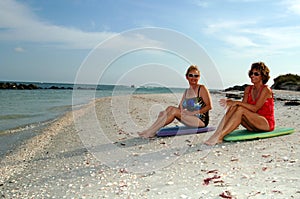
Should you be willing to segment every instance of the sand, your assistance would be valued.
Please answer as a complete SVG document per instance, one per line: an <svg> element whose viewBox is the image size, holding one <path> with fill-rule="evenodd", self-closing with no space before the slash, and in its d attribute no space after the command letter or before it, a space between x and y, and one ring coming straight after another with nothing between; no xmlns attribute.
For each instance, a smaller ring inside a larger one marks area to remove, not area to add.
<svg viewBox="0 0 300 199"><path fill-rule="evenodd" d="M213 132L202 134L150 139L142 139L137 136L137 132L149 126L157 116L158 112L170 105L177 105L181 94L155 94L150 95L137 95L98 99L79 110L72 111L45 128L42 133L25 142L12 152L8 153L1 161L0 189L2 198L300 198L300 169L299 106L284 106L284 101L275 101L275 112L277 126L290 127L296 128L294 134L266 139L243 142L226 142L213 147L206 147L203 143ZM216 93L212 97L214 107L210 114L210 126L216 126L224 113L223 108L218 105L218 100L225 95ZM175 122L171 125L178 125L181 123ZM283 94L289 95L292 93L284 92Z"/></svg>

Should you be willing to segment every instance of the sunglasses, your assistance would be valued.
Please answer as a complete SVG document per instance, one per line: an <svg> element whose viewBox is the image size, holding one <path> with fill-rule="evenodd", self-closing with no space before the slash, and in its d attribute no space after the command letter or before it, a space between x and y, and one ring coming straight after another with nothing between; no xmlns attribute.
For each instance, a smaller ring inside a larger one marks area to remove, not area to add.
<svg viewBox="0 0 300 199"><path fill-rule="evenodd" d="M201 75L195 74L188 74L188 77L190 77L193 78L191 77L197 78Z"/></svg>
<svg viewBox="0 0 300 199"><path fill-rule="evenodd" d="M257 72L251 72L253 71L249 72L249 77L253 75L255 76L259 76L261 74Z"/></svg>

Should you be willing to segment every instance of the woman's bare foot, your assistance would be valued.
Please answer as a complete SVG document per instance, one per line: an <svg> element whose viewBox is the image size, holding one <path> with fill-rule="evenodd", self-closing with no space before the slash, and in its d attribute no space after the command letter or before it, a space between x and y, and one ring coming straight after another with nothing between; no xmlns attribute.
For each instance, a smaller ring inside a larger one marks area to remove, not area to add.
<svg viewBox="0 0 300 199"><path fill-rule="evenodd" d="M222 143L222 140L210 141L212 140L208 140L203 143L209 146L211 146Z"/></svg>
<svg viewBox="0 0 300 199"><path fill-rule="evenodd" d="M210 137L206 142L205 140L204 144L211 146L222 143L223 141L223 139L221 139L216 136L214 136Z"/></svg>
<svg viewBox="0 0 300 199"><path fill-rule="evenodd" d="M155 137L156 133L155 132L153 133L152 131L146 130L141 132L140 132L137 134L141 137L146 138L151 138Z"/></svg>

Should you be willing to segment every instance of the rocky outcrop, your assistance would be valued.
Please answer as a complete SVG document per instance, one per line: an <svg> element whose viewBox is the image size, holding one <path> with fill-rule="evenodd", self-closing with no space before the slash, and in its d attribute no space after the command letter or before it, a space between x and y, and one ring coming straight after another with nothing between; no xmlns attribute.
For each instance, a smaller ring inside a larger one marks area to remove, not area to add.
<svg viewBox="0 0 300 199"><path fill-rule="evenodd" d="M225 88L225 92L232 91L244 91L245 89L248 85L249 84L245 84L241 86L237 85L233 86L234 87L230 87L226 89Z"/></svg>
<svg viewBox="0 0 300 199"><path fill-rule="evenodd" d="M272 89L283 90L300 91L300 76L292 74L288 74L284 75L281 75L274 79L274 83L271 87Z"/></svg>
<svg viewBox="0 0 300 199"><path fill-rule="evenodd" d="M70 87L65 87L53 86L55 85L48 87L50 88L43 88L38 86L34 84L27 84L11 82L0 82L0 89L4 89L19 90L27 90L44 89L55 89L53 90L60 89L66 89L71 90L74 88Z"/></svg>
<svg viewBox="0 0 300 199"><path fill-rule="evenodd" d="M33 84L23 84L11 83L5 82L7 83L1 83L0 81L0 89L8 89L23 90L29 90L40 89L39 87Z"/></svg>
<svg viewBox="0 0 300 199"><path fill-rule="evenodd" d="M239 92L241 93L227 93L224 95L228 98L237 99L242 99L243 97L243 92Z"/></svg>
<svg viewBox="0 0 300 199"><path fill-rule="evenodd" d="M54 90L61 89L66 89L71 90L74 88L70 87L60 87L56 86L52 86L49 88L47 89L56 89Z"/></svg>
<svg viewBox="0 0 300 199"><path fill-rule="evenodd" d="M245 84L241 86L237 85L236 85L232 87L230 87L224 90L227 93L225 94L227 98L238 99L242 99L243 97L243 92L248 85L249 84Z"/></svg>

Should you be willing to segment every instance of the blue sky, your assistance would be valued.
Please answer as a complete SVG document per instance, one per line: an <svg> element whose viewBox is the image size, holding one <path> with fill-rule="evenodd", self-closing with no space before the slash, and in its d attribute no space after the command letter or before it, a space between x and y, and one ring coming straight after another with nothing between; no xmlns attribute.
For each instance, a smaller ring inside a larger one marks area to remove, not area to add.
<svg viewBox="0 0 300 199"><path fill-rule="evenodd" d="M163 0L50 0L0 0L0 81L25 81L98 83L138 85L153 84L167 86L186 87L187 83L184 78L185 69L192 63L198 65L201 71L201 83L207 84L208 88L216 88L232 86L238 84L250 83L247 73L251 63L258 61L264 61L269 67L271 71L271 81L267 84L272 85L272 79L281 74L291 73L300 74L299 64L300 44L300 0L294 0ZM155 27L155 33L149 34L148 27ZM198 51L198 47L192 47L195 42L204 52ZM211 61L207 61L204 54L208 56ZM199 57L194 52L201 52Z"/></svg>

